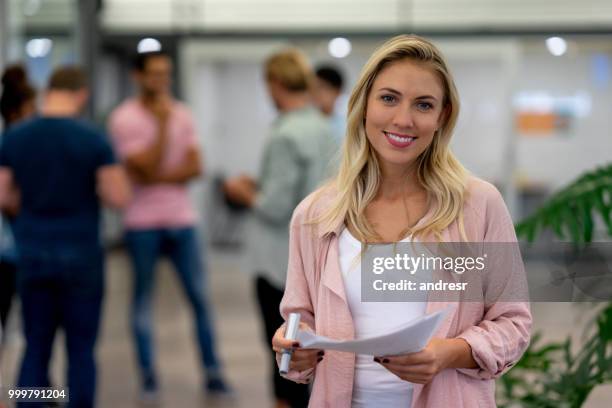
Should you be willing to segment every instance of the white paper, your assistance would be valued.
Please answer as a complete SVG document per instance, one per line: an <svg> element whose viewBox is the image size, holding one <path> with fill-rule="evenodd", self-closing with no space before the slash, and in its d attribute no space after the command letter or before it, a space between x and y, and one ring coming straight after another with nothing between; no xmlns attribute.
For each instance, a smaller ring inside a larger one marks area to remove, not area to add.
<svg viewBox="0 0 612 408"><path fill-rule="evenodd" d="M297 338L302 348L308 348L343 351L358 354L377 356L386 356L402 354L420 351L425 347L439 326L446 316L449 309L444 309L439 311L414 320L392 332L377 336L355 340L334 340L323 336L319 336L309 331L299 331Z"/></svg>

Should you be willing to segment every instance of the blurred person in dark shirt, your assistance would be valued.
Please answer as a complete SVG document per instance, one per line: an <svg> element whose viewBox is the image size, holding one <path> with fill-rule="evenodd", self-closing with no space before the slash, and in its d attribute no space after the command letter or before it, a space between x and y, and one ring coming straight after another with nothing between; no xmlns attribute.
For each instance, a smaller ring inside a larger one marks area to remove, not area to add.
<svg viewBox="0 0 612 408"><path fill-rule="evenodd" d="M55 333L60 326L65 334L68 364L69 407L94 407L96 375L94 351L99 326L104 285L103 268L104 257L99 235L100 203L117 208L123 207L129 201L130 193L126 176L121 166L117 164L111 147L104 134L77 118L89 97L86 79L79 67L62 67L52 73L39 117L11 128L5 135L0 152L0 207L17 209L14 233L19 252L17 286L21 302L26 346L17 383L19 387L47 387L49 364ZM37 403L22 403L27 407L45 406Z"/></svg>

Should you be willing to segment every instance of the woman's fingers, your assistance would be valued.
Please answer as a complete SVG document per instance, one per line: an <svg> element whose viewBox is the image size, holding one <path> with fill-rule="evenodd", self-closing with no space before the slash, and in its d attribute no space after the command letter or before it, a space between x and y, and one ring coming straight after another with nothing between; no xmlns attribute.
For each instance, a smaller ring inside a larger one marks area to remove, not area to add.
<svg viewBox="0 0 612 408"><path fill-rule="evenodd" d="M284 350L289 349L294 349L300 347L299 343L294 340L293 340L280 339L275 342L273 342L273 349L276 353L280 353Z"/></svg>
<svg viewBox="0 0 612 408"><path fill-rule="evenodd" d="M312 368L323 359L324 355L324 350L319 350L305 349L303 350L295 350L293 354L290 367L294 370L301 371Z"/></svg>
<svg viewBox="0 0 612 408"><path fill-rule="evenodd" d="M414 383L422 384L426 384L430 382L437 372L434 365L430 364L422 364L406 365L398 362L397 359L393 362L388 358L375 358L375 361L384 366L388 370L397 376L401 379Z"/></svg>
<svg viewBox="0 0 612 408"><path fill-rule="evenodd" d="M288 349L292 348L299 347L299 343L295 340L290 340L285 338L284 334L285 330L285 324L276 331L273 337L272 342L272 347L275 352L280 353L284 349Z"/></svg>
<svg viewBox="0 0 612 408"><path fill-rule="evenodd" d="M285 338L286 323L285 323L279 327L275 333L272 340L272 346L274 351L278 353L282 351L282 349L299 347L299 342L296 340L290 340ZM304 322L300 322L299 330L304 331L311 331L310 327Z"/></svg>
<svg viewBox="0 0 612 408"><path fill-rule="evenodd" d="M282 325L275 333L272 340L272 349L278 354L282 353L284 349L292 349L292 356L290 365L290 369L300 371L312 368L324 358L324 351L316 349L301 349L298 341L294 340L285 339L285 325ZM300 323L300 330L311 330L305 323Z"/></svg>
<svg viewBox="0 0 612 408"><path fill-rule="evenodd" d="M434 362L435 358L429 353L425 351L420 351L420 352L404 354L404 355L389 356L379 357L375 357L377 358L385 363L395 364L410 365L429 364Z"/></svg>

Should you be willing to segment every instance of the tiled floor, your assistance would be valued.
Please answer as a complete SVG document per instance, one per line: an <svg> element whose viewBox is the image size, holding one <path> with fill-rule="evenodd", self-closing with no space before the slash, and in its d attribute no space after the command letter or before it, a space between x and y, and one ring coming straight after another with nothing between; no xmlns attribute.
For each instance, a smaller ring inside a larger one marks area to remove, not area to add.
<svg viewBox="0 0 612 408"><path fill-rule="evenodd" d="M242 260L236 253L211 251L209 289L214 307L219 349L229 378L238 395L233 400L215 401L207 400L202 389L202 378L197 351L193 342L190 312L171 269L167 263L162 262L158 271L155 309L156 315L156 342L158 354L158 366L163 389L162 406L175 408L210 407L271 407L272 403L268 393L267 383L268 363L249 277L241 271ZM108 258L107 288L103 324L98 351L99 371L98 406L102 408L127 408L138 407L138 382L131 339L128 334L127 313L130 285L130 272L125 254L121 251L115 251ZM547 338L563 338L571 327L580 327L582 311L566 304L534 304L535 329L542 329ZM17 328L13 328L2 365L2 371L7 384L12 383L23 344ZM52 376L54 384L62 384L64 369L63 345L60 337L56 343ZM612 396L612 386L597 388L586 406L590 408L608 407Z"/></svg>

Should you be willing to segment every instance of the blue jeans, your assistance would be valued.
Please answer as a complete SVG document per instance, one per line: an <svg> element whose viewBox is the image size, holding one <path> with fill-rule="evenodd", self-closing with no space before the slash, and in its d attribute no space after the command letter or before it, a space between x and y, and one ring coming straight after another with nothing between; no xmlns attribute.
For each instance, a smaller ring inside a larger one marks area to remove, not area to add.
<svg viewBox="0 0 612 408"><path fill-rule="evenodd" d="M215 353L214 334L205 293L205 278L206 272L202 261L205 257L205 248L199 246L194 227L171 229L129 230L126 234L126 244L132 260L134 275L132 313L131 322L136 344L140 368L145 387L155 388L157 383L154 360L154 349L152 331L153 318L152 313L152 301L155 263L163 255L167 255L173 264L192 308L195 320L195 329L203 365L208 375L216 375L220 367Z"/></svg>
<svg viewBox="0 0 612 408"><path fill-rule="evenodd" d="M47 246L20 246L20 255L18 267L17 285L22 304L22 313L26 346L18 381L19 387L49 387L48 372L54 338L57 328L62 327L65 333L68 363L68 383L70 400L68 408L84 408L93 407L96 381L96 367L94 355L94 349L99 327L104 286L103 265L103 255L101 249L96 247L80 247L53 243ZM17 404L28 408L47 405L34 403Z"/></svg>

